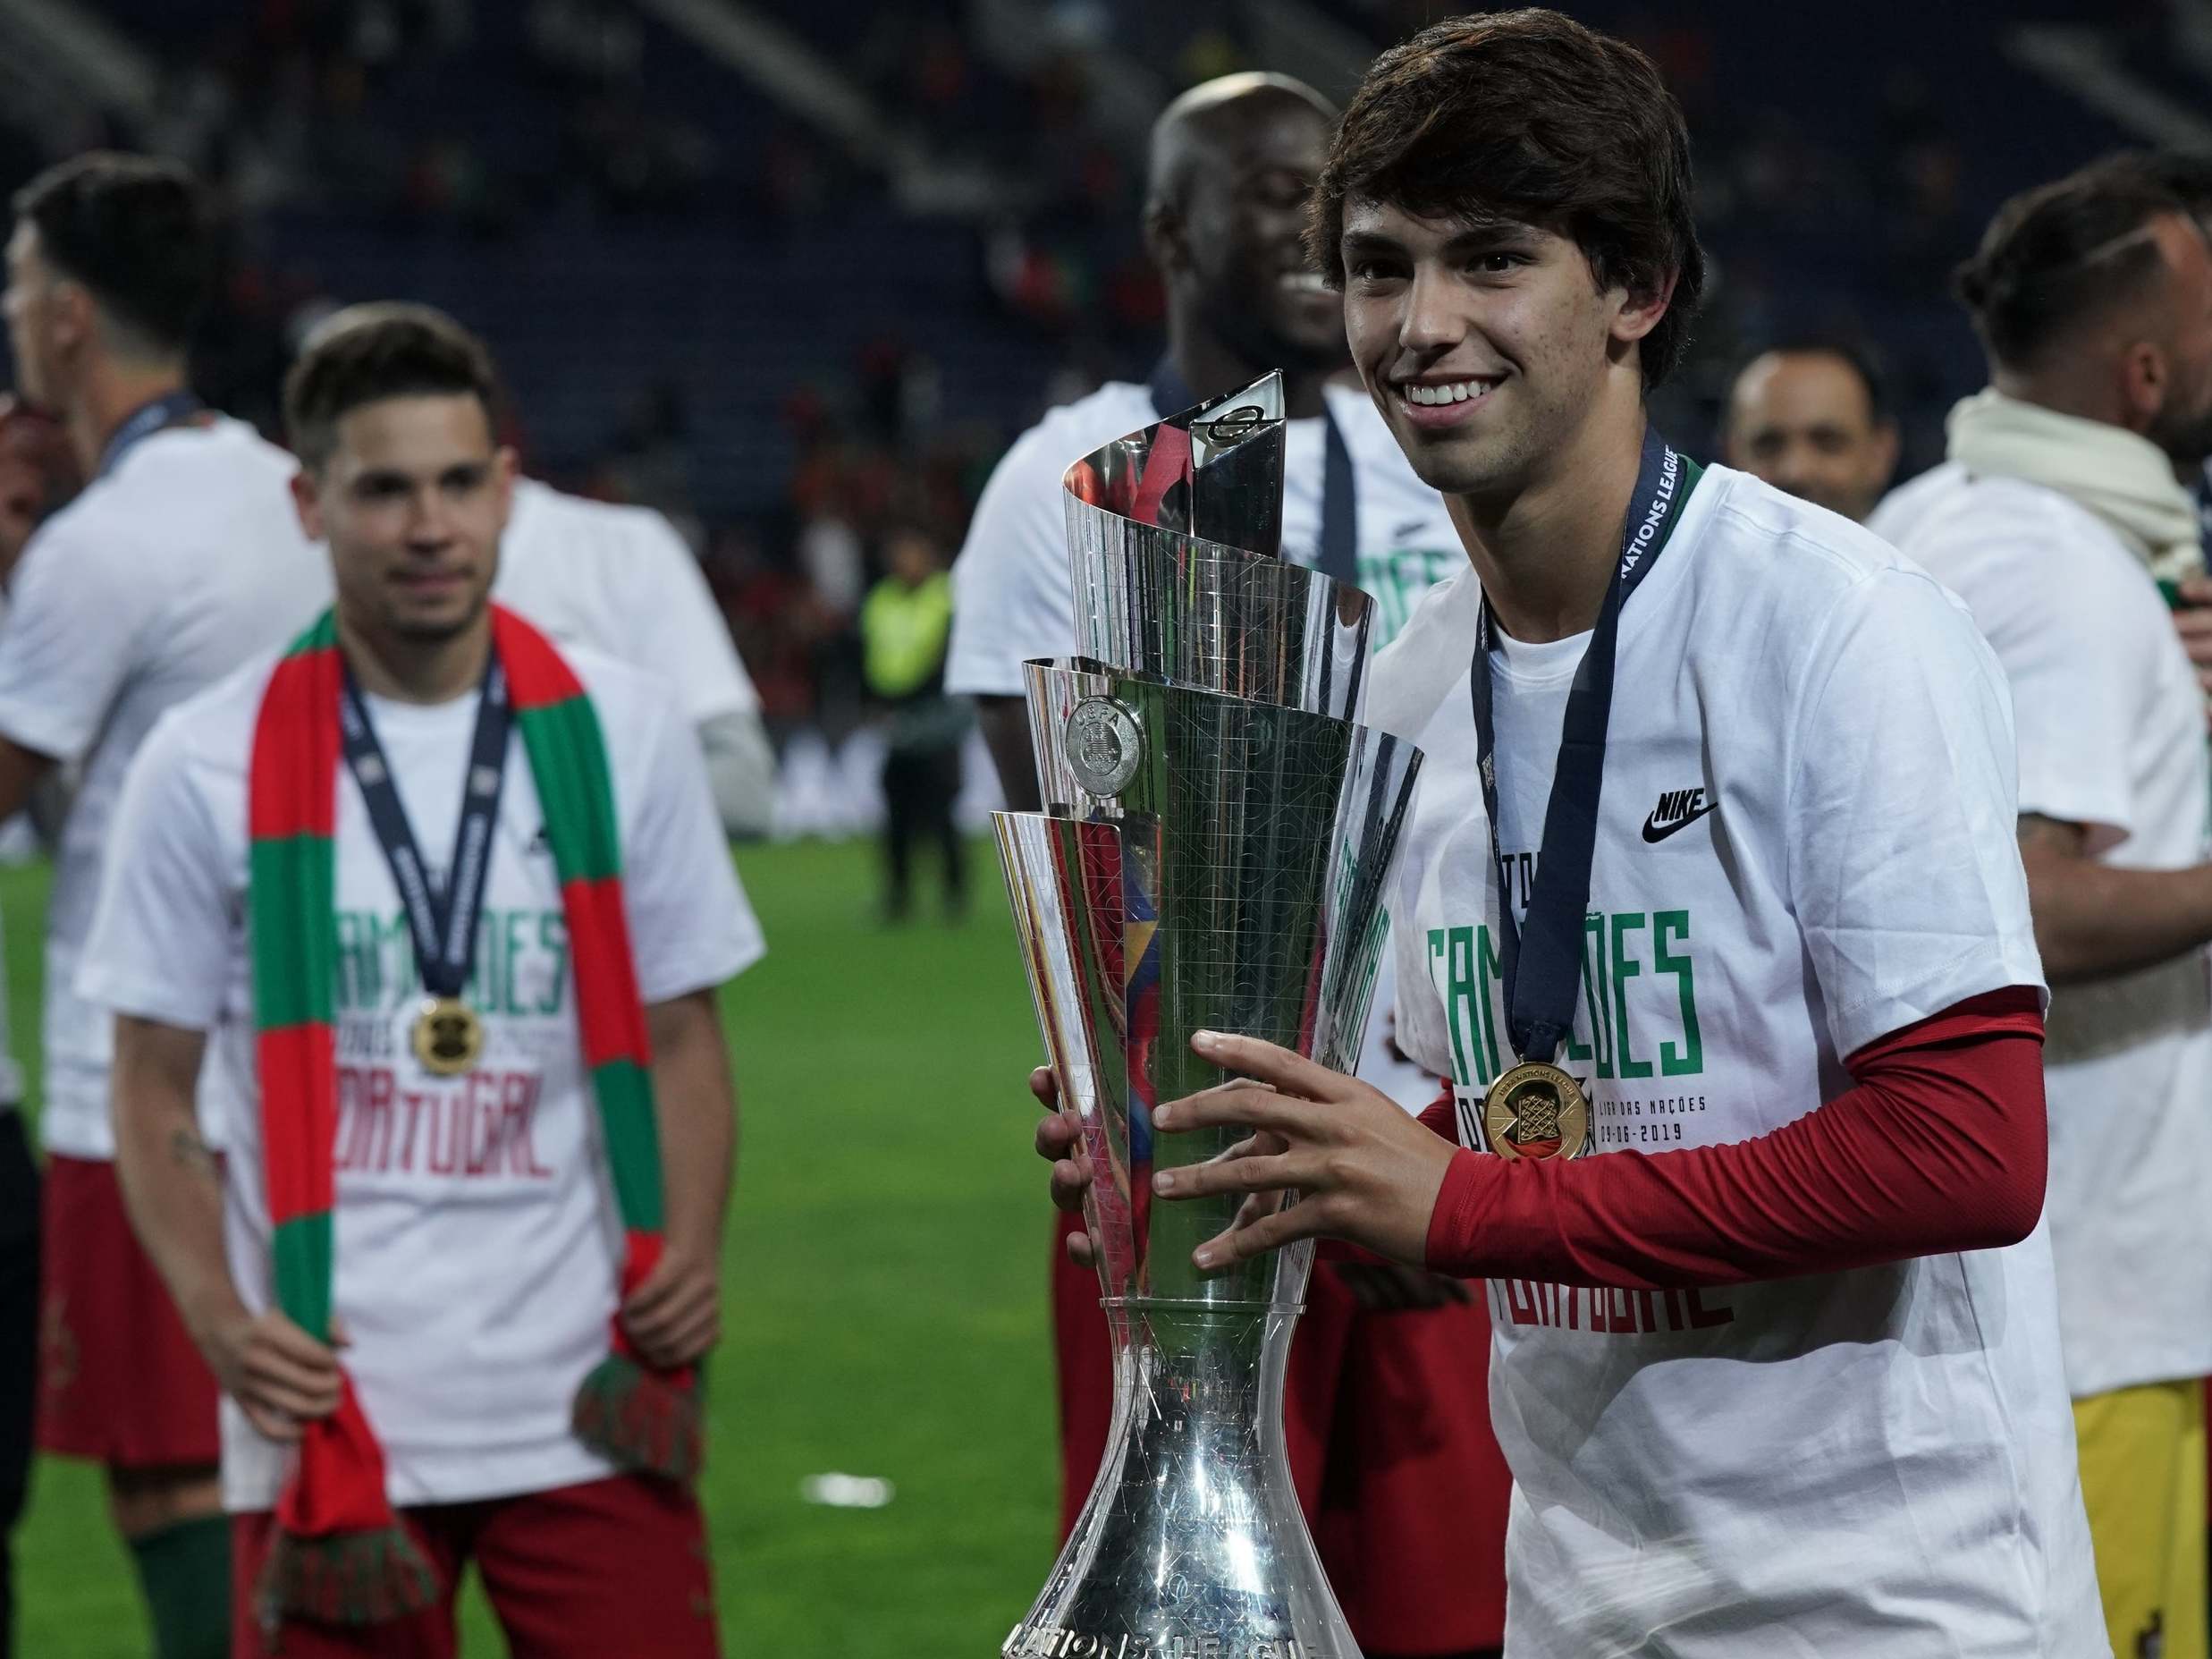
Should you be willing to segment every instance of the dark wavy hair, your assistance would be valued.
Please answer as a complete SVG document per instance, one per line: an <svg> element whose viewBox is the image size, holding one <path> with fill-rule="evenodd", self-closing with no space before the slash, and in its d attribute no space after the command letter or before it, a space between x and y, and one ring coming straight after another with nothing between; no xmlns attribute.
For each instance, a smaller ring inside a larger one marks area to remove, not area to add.
<svg viewBox="0 0 2212 1659"><path fill-rule="evenodd" d="M341 317L344 326L328 326L315 335L286 377L283 397L286 430L292 449L308 468L320 470L335 449L337 423L352 410L393 398L426 395L474 395L496 434L503 410L501 385L490 351L479 339L449 317L426 306L390 304L359 308Z"/></svg>
<svg viewBox="0 0 2212 1659"><path fill-rule="evenodd" d="M2150 233L2153 222L2167 215L2190 216L2191 208L2155 158L2139 152L2120 152L2090 164L2065 177L2014 196L1998 208L1974 254L1956 268L1953 284L1993 361L2009 368L2030 369L2078 330L2145 292L2164 268L2163 252Z"/></svg>
<svg viewBox="0 0 2212 1659"><path fill-rule="evenodd" d="M81 284L115 323L163 352L182 355L213 292L215 236L213 210L206 190L191 173L175 162L103 150L77 157L44 171L15 193L12 205L16 217L37 227L40 253L59 274Z"/></svg>
<svg viewBox="0 0 2212 1659"><path fill-rule="evenodd" d="M1584 254L1601 289L1618 285L1646 298L1675 281L1670 307L1641 343L1644 384L1655 386L1680 364L1703 290L1706 261L1693 223L1693 174L1684 118L1650 59L1625 42L1595 32L1554 10L1530 8L1439 21L1379 56L1352 98L1312 199L1308 253L1334 286L1344 281L1340 246L1347 202L1380 200L1423 216L1520 220L1570 237Z"/></svg>

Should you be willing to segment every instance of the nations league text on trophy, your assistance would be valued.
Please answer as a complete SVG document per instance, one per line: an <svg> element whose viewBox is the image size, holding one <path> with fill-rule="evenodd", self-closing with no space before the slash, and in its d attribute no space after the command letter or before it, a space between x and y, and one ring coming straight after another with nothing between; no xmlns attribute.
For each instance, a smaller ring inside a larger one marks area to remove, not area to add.
<svg viewBox="0 0 2212 1659"><path fill-rule="evenodd" d="M1282 1418L1287 1355L1312 1258L1309 1244L1204 1276L1190 1262L1195 1246L1233 1224L1237 1198L1152 1203L1152 1170L1224 1155L1235 1130L1152 1138L1152 1109L1226 1079L1189 1048L1202 1028L1257 1036L1347 1071L1354 1068L1383 940L1382 894L1419 765L1418 750L1358 724L1369 615L1366 596L1277 559L1284 460L1280 383L1275 376L1101 448L1068 470L1065 483L1080 656L1028 664L1027 695L1045 812L997 815L999 843L1060 1102L1097 1173L1085 1215L1098 1257L1116 1363L1113 1428L1095 1487L1044 1591L1001 1649L1009 1659L1355 1659L1356 1649L1321 1569L1290 1482Z"/></svg>

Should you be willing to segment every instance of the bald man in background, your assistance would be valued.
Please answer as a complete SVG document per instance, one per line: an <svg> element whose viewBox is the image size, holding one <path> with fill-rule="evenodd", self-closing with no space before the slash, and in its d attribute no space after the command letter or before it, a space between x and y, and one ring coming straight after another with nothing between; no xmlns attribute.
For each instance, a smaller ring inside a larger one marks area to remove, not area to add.
<svg viewBox="0 0 2212 1659"><path fill-rule="evenodd" d="M1153 130L1144 233L1167 295L1168 350L1145 383L1113 382L1046 417L1015 444L986 485L957 566L947 690L974 697L1009 803L1017 810L1037 807L1020 664L1076 648L1060 477L1070 463L1107 442L1279 368L1288 411L1281 556L1364 588L1377 601L1370 644L1380 650L1432 584L1465 563L1442 498L1418 480L1365 393L1330 382L1348 361L1340 300L1308 265L1303 244L1306 206L1337 114L1313 89L1281 75L1237 74L1199 85L1170 104ZM1509 1480L1475 1378L1488 1372L1487 1312L1465 1284L1380 1261L1338 1257L1318 1262L1293 1349L1286 1406L1293 1472L1324 1564L1355 1635L1369 1659L1427 1659L1495 1653L1503 1635L1503 1528ZM1055 1253L1053 1302L1062 1432L1063 1528L1072 1525L1095 1477L1110 1422L1110 1355L1096 1275ZM1439 1082L1394 1055L1379 1011L1358 1073L1415 1112L1435 1096ZM1378 986L1378 1011L1394 1000Z"/></svg>
<svg viewBox="0 0 2212 1659"><path fill-rule="evenodd" d="M1881 377L1864 351L1840 341L1808 338L1768 348L1746 362L1735 377L1728 399L1724 449L1727 464L1749 472L1772 486L1857 521L1863 521L1886 491L1898 464L1898 432Z"/></svg>

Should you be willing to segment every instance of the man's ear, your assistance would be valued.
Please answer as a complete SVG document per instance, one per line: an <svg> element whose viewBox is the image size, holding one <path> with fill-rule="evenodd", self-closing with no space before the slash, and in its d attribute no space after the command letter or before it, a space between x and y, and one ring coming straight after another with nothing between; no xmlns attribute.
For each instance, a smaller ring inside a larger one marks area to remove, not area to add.
<svg viewBox="0 0 2212 1659"><path fill-rule="evenodd" d="M1148 205L1142 227L1148 255L1163 277L1188 271L1194 265L1186 228L1179 210L1165 203L1157 202Z"/></svg>
<svg viewBox="0 0 2212 1659"><path fill-rule="evenodd" d="M296 512L304 533L309 539L319 542L325 538L320 497L321 480L316 470L303 462L290 480L290 487Z"/></svg>
<svg viewBox="0 0 2212 1659"><path fill-rule="evenodd" d="M1621 297L1610 327L1612 337L1624 343L1641 341L1654 329L1668 310L1679 273L1667 270L1658 284L1647 291L1625 287L1614 290Z"/></svg>
<svg viewBox="0 0 2212 1659"><path fill-rule="evenodd" d="M97 305L91 293L81 283L65 279L55 283L47 297L48 330L54 348L65 351L80 346L96 336L99 323Z"/></svg>
<svg viewBox="0 0 2212 1659"><path fill-rule="evenodd" d="M2156 420L2168 394L2172 371L2164 349L2150 341L2136 341L2122 349L2115 370L2127 429L2140 434L2147 430Z"/></svg>
<svg viewBox="0 0 2212 1659"><path fill-rule="evenodd" d="M519 475L519 457L512 446L502 445L495 453L494 460L494 481L499 502L500 521L502 531L511 515L514 487Z"/></svg>
<svg viewBox="0 0 2212 1659"><path fill-rule="evenodd" d="M1877 424L1874 432L1874 449L1879 484L1886 489L1895 474L1900 453L1900 429L1893 420Z"/></svg>

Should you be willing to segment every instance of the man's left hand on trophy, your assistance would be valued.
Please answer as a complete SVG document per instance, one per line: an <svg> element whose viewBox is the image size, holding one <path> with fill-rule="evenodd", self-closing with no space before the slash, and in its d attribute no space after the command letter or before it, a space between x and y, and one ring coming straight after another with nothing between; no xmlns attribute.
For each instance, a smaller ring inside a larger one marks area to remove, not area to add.
<svg viewBox="0 0 2212 1659"><path fill-rule="evenodd" d="M1233 1191L1251 1195L1233 1228L1198 1247L1193 1259L1202 1270L1214 1271L1309 1237L1342 1239L1397 1262L1423 1266L1431 1212L1456 1149L1372 1087L1259 1039L1202 1031L1193 1037L1194 1052L1242 1077L1160 1108L1153 1113L1154 1130L1166 1135L1228 1125L1246 1128L1252 1135L1216 1160L1155 1172L1152 1190L1165 1199L1184 1200ZM1031 1090L1049 1110L1036 1130L1036 1150L1053 1164L1049 1183L1054 1204L1064 1210L1079 1209L1093 1175L1088 1159L1075 1149L1076 1129L1059 1114L1052 1073L1042 1067L1031 1074ZM1082 1265L1093 1260L1089 1240L1078 1233L1068 1240L1069 1256ZM1279 1208L1279 1196L1295 1188L1299 1202Z"/></svg>

